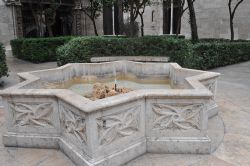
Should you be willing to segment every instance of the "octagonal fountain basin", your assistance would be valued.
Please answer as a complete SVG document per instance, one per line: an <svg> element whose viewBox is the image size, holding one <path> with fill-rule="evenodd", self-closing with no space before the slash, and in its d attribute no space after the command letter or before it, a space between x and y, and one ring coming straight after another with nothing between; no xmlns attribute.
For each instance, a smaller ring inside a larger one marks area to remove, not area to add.
<svg viewBox="0 0 250 166"><path fill-rule="evenodd" d="M177 63L143 63L127 61L118 61L103 63L82 63L68 64L59 68L21 73L18 74L22 82L1 92L6 113L6 123L7 131L3 137L4 146L51 148L60 148L76 165L121 165L147 152L154 153L189 153L206 154L211 153L211 139L207 134L207 125L210 117L215 116L218 112L215 100L217 73L182 68Z"/></svg>

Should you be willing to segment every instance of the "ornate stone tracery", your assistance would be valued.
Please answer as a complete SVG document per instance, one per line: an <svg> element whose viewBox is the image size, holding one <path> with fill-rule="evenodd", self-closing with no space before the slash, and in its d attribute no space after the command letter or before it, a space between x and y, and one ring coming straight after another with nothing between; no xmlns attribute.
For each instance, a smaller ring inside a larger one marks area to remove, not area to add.
<svg viewBox="0 0 250 166"><path fill-rule="evenodd" d="M64 105L61 105L62 109L60 113L61 117L61 122L64 129L65 133L70 135L72 137L79 141L81 143L82 143L86 144L87 142L86 128L85 117L80 116L74 113L73 112L70 108Z"/></svg>
<svg viewBox="0 0 250 166"><path fill-rule="evenodd" d="M43 103L27 103L21 102L19 103L12 103L11 102L10 107L13 113L14 121L14 125L17 126L30 126L49 127L53 127L52 120L51 121L53 111L53 107L52 103L47 102Z"/></svg>
<svg viewBox="0 0 250 166"><path fill-rule="evenodd" d="M200 113L203 109L203 105L201 104L189 104L184 106L180 106L172 104L152 104L152 109L155 115L153 123L153 129L158 129L163 130L170 129L175 130L177 129L182 130L186 130L193 129L200 130L200 121L201 121L200 117Z"/></svg>
<svg viewBox="0 0 250 166"><path fill-rule="evenodd" d="M99 139L100 146L101 145L105 145L115 141L116 140L120 138L130 136L134 134L139 131L140 117L140 110L138 105L137 107L133 107L120 113L110 115L102 117L98 119L97 120Z"/></svg>

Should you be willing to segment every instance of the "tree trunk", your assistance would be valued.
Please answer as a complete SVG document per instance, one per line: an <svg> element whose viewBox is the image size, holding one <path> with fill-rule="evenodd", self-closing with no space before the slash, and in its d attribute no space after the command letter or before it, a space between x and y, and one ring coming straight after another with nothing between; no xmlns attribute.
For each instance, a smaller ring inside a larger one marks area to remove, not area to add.
<svg viewBox="0 0 250 166"><path fill-rule="evenodd" d="M130 37L135 37L136 35L136 33L137 29L136 31L135 19L136 19L134 15L134 12L133 3L132 1L130 5L131 9L130 12L130 16L129 31L130 31L129 34Z"/></svg>
<svg viewBox="0 0 250 166"><path fill-rule="evenodd" d="M181 14L178 18L177 22L176 31L176 36L178 37L180 32L180 28L182 15Z"/></svg>
<svg viewBox="0 0 250 166"><path fill-rule="evenodd" d="M54 36L53 33L52 27L53 26L49 25L47 27L49 35L49 37L53 37Z"/></svg>
<svg viewBox="0 0 250 166"><path fill-rule="evenodd" d="M117 0L118 12L118 18L119 32L118 34L121 35L124 33L124 27L123 12L123 0Z"/></svg>
<svg viewBox="0 0 250 166"><path fill-rule="evenodd" d="M141 36L144 36L144 22L143 15L144 14L140 13L139 14L141 21Z"/></svg>
<svg viewBox="0 0 250 166"><path fill-rule="evenodd" d="M234 39L234 30L233 21L233 17L232 19L230 15L230 27L231 37L231 41L235 40Z"/></svg>
<svg viewBox="0 0 250 166"><path fill-rule="evenodd" d="M196 20L195 11L194 7L193 2L192 0L187 0L189 10L190 18L190 22L191 32L192 40L193 42L197 42L199 40L198 36L197 25Z"/></svg>
<svg viewBox="0 0 250 166"><path fill-rule="evenodd" d="M234 30L233 21L235 14L236 11L239 6L244 0L238 0L236 4L233 9L232 11L232 5L231 7L232 3L232 0L229 0L228 3L229 14L230 20L230 25L231 37L231 41L235 40L234 39Z"/></svg>
<svg viewBox="0 0 250 166"><path fill-rule="evenodd" d="M91 19L94 27L94 32L97 37L98 35L96 24L95 19Z"/></svg>

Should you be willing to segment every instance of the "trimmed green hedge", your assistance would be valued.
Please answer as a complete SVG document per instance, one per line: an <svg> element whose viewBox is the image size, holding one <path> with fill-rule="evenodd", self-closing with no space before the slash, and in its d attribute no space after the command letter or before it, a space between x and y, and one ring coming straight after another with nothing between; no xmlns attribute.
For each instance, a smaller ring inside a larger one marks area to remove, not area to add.
<svg viewBox="0 0 250 166"><path fill-rule="evenodd" d="M179 59L179 64L182 65L187 62L186 58L190 56L192 52L191 48L191 42L182 39L178 39L167 37L144 36L146 37L134 38L115 38L93 37L82 37L76 38L72 40L63 46L59 47L57 51L58 63L59 66L67 63L82 62L90 62L90 57L101 56L158 56L179 57L180 54L183 57Z"/></svg>
<svg viewBox="0 0 250 166"><path fill-rule="evenodd" d="M199 39L199 42L213 42L211 43L216 42L220 43L223 42L231 42L231 40L230 39L218 38L203 38ZM250 40L247 40L240 39L232 41L233 43L238 42L250 42Z"/></svg>
<svg viewBox="0 0 250 166"><path fill-rule="evenodd" d="M64 37L42 38L20 39L11 40L13 55L18 58L38 63L41 62L55 61L57 58L58 65L63 65L67 63L82 62L90 62L90 57L101 56L166 56L170 57L170 61L179 63L183 67L207 70L213 68L250 60L250 41L240 40L232 42L226 39L201 39L199 43L193 44L188 40L178 38L169 36L147 36L138 38L116 37L112 37L107 37ZM2 65L2 68L7 68Z"/></svg>
<svg viewBox="0 0 250 166"><path fill-rule="evenodd" d="M8 68L7 69L6 59L5 50L2 43L0 43L0 78L3 76L7 76Z"/></svg>
<svg viewBox="0 0 250 166"><path fill-rule="evenodd" d="M226 40L209 40L209 42L203 41L199 43L193 44L188 40L180 39L158 36L144 36L146 37L134 38L114 38L92 37L82 37L76 38L72 40L63 46L59 47L57 51L58 61L57 61L59 66L69 63L80 62L90 62L90 58L96 56L166 56L170 57L170 62L175 62L179 64L184 67L189 68L200 69L205 70L213 68L237 63L250 60L250 42L246 41L242 41L230 42Z"/></svg>
<svg viewBox="0 0 250 166"><path fill-rule="evenodd" d="M18 58L36 63L43 62L56 61L56 51L57 47L62 45L66 43L72 39L74 37L68 36L66 37L60 37L42 38L16 39L12 40L11 42L12 52L14 56Z"/></svg>
<svg viewBox="0 0 250 166"><path fill-rule="evenodd" d="M250 42L246 42L246 41L242 42L238 41L239 42L225 42L217 43L219 42L201 43L195 44L193 47L194 52L194 56L192 59L192 64L188 67L192 68L201 69L205 70L217 67L224 66L241 62L250 60Z"/></svg>

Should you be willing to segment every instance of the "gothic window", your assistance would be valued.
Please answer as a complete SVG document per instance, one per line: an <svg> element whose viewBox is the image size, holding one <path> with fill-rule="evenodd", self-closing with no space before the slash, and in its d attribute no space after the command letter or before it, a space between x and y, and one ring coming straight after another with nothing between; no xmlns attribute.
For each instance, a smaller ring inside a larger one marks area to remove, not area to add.
<svg viewBox="0 0 250 166"><path fill-rule="evenodd" d="M112 5L114 6L104 7L103 10L103 27L104 35L114 35L112 34L118 35L119 33L119 6L116 4Z"/></svg>
<svg viewBox="0 0 250 166"><path fill-rule="evenodd" d="M163 2L163 33L166 34L173 34L180 33L180 22L179 18L181 13L181 1L179 0L166 0L164 1Z"/></svg>
<svg viewBox="0 0 250 166"><path fill-rule="evenodd" d="M151 21L154 22L154 15L155 11L153 9L151 17Z"/></svg>

